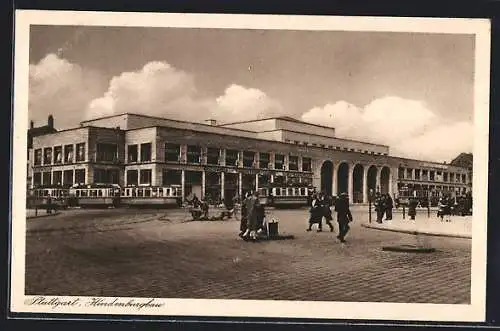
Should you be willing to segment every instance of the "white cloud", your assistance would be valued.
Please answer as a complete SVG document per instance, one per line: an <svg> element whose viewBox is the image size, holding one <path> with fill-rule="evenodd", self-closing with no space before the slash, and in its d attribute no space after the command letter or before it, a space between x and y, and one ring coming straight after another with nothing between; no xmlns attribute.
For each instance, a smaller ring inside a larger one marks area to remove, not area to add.
<svg viewBox="0 0 500 331"><path fill-rule="evenodd" d="M118 113L132 112L190 121L201 122L211 117L221 122L244 120L281 113L282 109L278 102L271 99L263 92L254 88L247 88L239 85L233 84L226 88L223 95L216 98L202 97L195 85L194 77L188 73L177 69L165 62L150 62L141 69L134 72L125 72L111 79L108 90L102 96L91 101L87 109L87 118L91 118Z"/></svg>
<svg viewBox="0 0 500 331"><path fill-rule="evenodd" d="M303 121L335 127L338 137L348 138L389 145L392 155L436 161L449 161L461 152L470 152L472 148L473 128L471 123L465 122L448 123L445 119L439 117L422 102L394 97L384 97L373 101L362 109L344 101L313 108L301 116Z"/></svg>
<svg viewBox="0 0 500 331"><path fill-rule="evenodd" d="M111 79L108 89L102 97L92 100L87 109L87 119L117 113L132 112L188 120L203 120L207 115L200 115L209 111L211 101L199 97L192 76L185 72L177 69L165 62L149 62L141 69L134 72L125 72Z"/></svg>
<svg viewBox="0 0 500 331"><path fill-rule="evenodd" d="M66 60L61 58L54 54L49 54L38 63L30 65L29 70L29 118L35 122L37 126L45 124L49 114L54 115L56 128L64 128L73 126L83 119L84 114L82 111L91 100L103 92L103 80L101 76L95 72L83 68Z"/></svg>
<svg viewBox="0 0 500 331"><path fill-rule="evenodd" d="M224 90L224 94L216 99L217 106L213 113L214 117L223 122L228 122L241 121L272 116L284 115L284 111L280 103L266 95L263 91L253 88L247 88L236 84L232 84Z"/></svg>

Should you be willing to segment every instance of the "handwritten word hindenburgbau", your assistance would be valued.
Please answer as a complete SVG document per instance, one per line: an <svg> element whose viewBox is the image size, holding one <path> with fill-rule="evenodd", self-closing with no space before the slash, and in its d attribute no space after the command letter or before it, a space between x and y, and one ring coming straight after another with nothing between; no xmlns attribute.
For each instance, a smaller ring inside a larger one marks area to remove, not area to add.
<svg viewBox="0 0 500 331"><path fill-rule="evenodd" d="M48 298L41 296L31 298L25 301L25 305L42 306L47 306L53 309L65 307L85 307L106 308L114 307L121 308L132 308L138 310L145 308L160 308L165 305L152 299L145 300L143 301L134 299L116 298L91 298L87 299L75 298L60 298L56 297Z"/></svg>

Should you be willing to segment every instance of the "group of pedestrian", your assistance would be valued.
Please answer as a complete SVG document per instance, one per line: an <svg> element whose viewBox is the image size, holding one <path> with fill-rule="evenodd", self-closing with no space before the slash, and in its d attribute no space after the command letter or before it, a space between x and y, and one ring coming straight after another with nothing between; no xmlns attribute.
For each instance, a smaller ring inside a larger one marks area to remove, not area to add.
<svg viewBox="0 0 500 331"><path fill-rule="evenodd" d="M455 203L454 199L450 196L444 196L439 199L438 204L438 210L437 215L441 220L441 222L445 221L447 222L451 222L450 215L451 217L453 207Z"/></svg>
<svg viewBox="0 0 500 331"><path fill-rule="evenodd" d="M334 200L326 197L324 193L319 193L317 194L313 194L311 201L309 224L307 231L311 231L313 224L318 224L318 232L322 232L322 226L323 218L325 218L327 224L330 228L330 232L334 232L334 228L331 222L333 219L331 207L334 206L335 211L337 214L337 220L339 227L339 233L337 237L343 244L345 241L345 237L350 229L349 224L353 219L349 206L349 199L347 193L342 193Z"/></svg>
<svg viewBox="0 0 500 331"><path fill-rule="evenodd" d="M259 195L257 191L255 192L250 192L246 193L241 203L241 210L240 231L239 235L242 239L247 240L252 240L254 241L258 239L258 236L265 232L266 230L264 222L265 218L265 210L264 205L260 204Z"/></svg>
<svg viewBox="0 0 500 331"><path fill-rule="evenodd" d="M388 193L386 194L380 194L378 191L375 196L374 203L375 210L377 215L376 220L378 223L382 223L382 221L384 217L384 215L386 216L385 220L392 220L392 211L394 207L393 199L391 197Z"/></svg>

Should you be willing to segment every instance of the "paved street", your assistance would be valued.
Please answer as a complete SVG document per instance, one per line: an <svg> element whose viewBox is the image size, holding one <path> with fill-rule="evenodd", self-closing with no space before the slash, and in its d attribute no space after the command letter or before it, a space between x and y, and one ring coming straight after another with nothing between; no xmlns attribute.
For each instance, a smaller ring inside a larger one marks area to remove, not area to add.
<svg viewBox="0 0 500 331"><path fill-rule="evenodd" d="M235 220L227 221L193 222L183 210L140 210L120 209L98 210L67 210L58 215L27 220L26 294L97 296L116 296L194 298L351 301L447 303L468 303L470 299L470 240L454 238L428 237L426 242L438 250L431 254L399 253L381 251L382 245L416 243L414 236L399 233L374 230L360 227L368 219L366 208L353 209L355 222L344 246L335 239L336 233L324 232L306 232L308 210L269 210L270 214L278 219L281 234L294 234L295 239L254 243L243 241L237 237L239 222Z"/></svg>

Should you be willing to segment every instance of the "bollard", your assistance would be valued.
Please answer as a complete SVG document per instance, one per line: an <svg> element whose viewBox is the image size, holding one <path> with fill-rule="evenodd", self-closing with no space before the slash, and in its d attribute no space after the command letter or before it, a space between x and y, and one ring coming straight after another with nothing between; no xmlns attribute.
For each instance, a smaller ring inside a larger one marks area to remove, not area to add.
<svg viewBox="0 0 500 331"><path fill-rule="evenodd" d="M428 218L430 218L430 204L428 204L427 209Z"/></svg>
<svg viewBox="0 0 500 331"><path fill-rule="evenodd" d="M403 219L405 219L405 205L403 205Z"/></svg>

